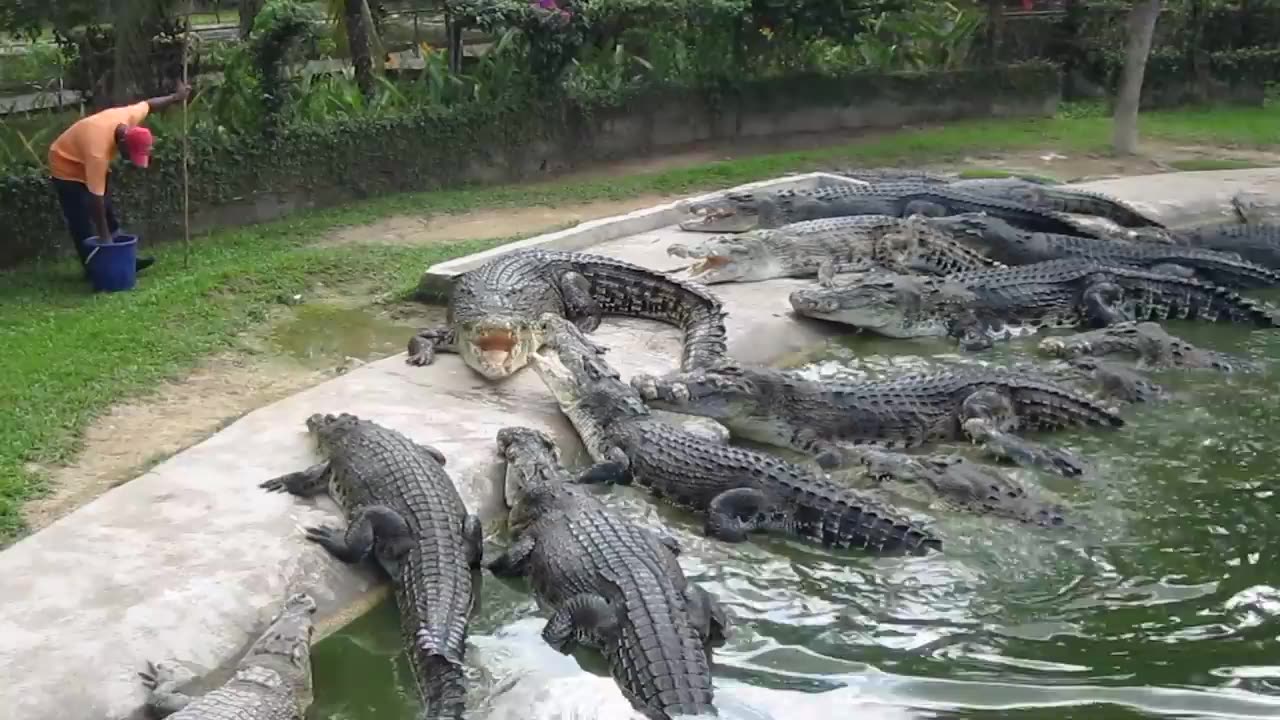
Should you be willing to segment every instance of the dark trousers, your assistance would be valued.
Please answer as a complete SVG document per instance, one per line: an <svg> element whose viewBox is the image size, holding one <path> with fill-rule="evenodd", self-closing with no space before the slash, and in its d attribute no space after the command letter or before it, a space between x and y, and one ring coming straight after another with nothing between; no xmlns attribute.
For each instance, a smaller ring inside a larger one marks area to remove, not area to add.
<svg viewBox="0 0 1280 720"><path fill-rule="evenodd" d="M70 233L75 248L83 267L91 250L85 245L85 241L97 234L91 202L92 194L84 183L56 178L50 178L57 193L64 218ZM119 224L113 211L109 183L104 199L108 227L113 235L119 230Z"/></svg>

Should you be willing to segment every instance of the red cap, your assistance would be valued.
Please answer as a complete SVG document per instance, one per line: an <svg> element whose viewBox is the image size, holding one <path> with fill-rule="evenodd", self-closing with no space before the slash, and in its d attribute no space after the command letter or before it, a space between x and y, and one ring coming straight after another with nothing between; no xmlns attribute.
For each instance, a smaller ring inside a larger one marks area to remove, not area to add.
<svg viewBox="0 0 1280 720"><path fill-rule="evenodd" d="M154 140L150 130L142 126L134 126L127 129L124 135L124 141L126 150L131 163L141 168L148 168L150 154Z"/></svg>

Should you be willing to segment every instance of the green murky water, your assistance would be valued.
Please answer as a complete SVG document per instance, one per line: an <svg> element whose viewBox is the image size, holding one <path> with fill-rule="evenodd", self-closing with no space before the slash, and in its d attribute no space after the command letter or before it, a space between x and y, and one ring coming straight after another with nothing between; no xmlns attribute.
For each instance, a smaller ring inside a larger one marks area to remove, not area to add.
<svg viewBox="0 0 1280 720"><path fill-rule="evenodd" d="M269 337L270 342L283 352L307 364L328 366L350 357L365 361L380 358L403 351L407 340L414 330L412 326L385 319L365 308L349 308L317 303L298 306L292 318L276 327Z"/></svg>
<svg viewBox="0 0 1280 720"><path fill-rule="evenodd" d="M1085 529L1073 534L1057 534L969 516L939 516L947 552L924 558L877 558L839 554L767 539L733 547L705 540L692 518L651 502L642 492L620 487L603 495L619 511L676 534L686 550L680 559L689 577L719 597L736 619L730 642L716 653L717 701L725 718L1161 718L1280 717L1280 548L1277 375L1162 373L1155 377L1176 393L1171 402L1127 409L1128 426L1112 433L1062 433L1049 440L1094 459L1097 476L1078 482L1018 469L1013 473L1066 497ZM523 587L485 576L468 652L474 718L635 718L594 659L559 656L537 638L544 619ZM386 604L315 648L317 699L310 718L333 720L412 718L416 703L392 605ZM957 356L941 343L847 340L823 349L806 369L817 374L886 373L942 362L1006 362L1033 357L1034 340L1017 341L984 356ZM1170 331L1197 343L1259 359L1280 357L1280 334L1171 323Z"/></svg>

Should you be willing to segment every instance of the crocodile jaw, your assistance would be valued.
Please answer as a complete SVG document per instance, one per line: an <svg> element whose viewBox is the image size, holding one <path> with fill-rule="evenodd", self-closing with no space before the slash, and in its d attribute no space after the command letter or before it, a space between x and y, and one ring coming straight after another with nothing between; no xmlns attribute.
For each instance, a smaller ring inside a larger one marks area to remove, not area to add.
<svg viewBox="0 0 1280 720"><path fill-rule="evenodd" d="M460 328L456 335L455 346L464 363L486 378L492 380L499 380L510 376L528 364L532 350L538 346L540 339L535 329L527 324L516 321L488 319L482 322Z"/></svg>
<svg viewBox="0 0 1280 720"><path fill-rule="evenodd" d="M680 204L678 208L695 216L679 223L679 227L684 231L709 233L716 232L728 232L733 233L749 231L757 226L757 219L752 209L745 205L726 200L714 200L709 202L692 204L688 203Z"/></svg>
<svg viewBox="0 0 1280 720"><path fill-rule="evenodd" d="M943 337L949 334L948 324L940 317L915 317L893 292L887 292L877 287L843 287L831 289L808 289L795 291L790 298L793 308L801 315L830 321L873 332L891 338Z"/></svg>

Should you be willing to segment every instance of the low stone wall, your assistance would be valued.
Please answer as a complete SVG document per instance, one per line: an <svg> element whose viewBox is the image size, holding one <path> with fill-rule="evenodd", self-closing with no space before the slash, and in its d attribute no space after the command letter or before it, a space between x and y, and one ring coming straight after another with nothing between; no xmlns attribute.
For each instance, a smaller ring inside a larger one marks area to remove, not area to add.
<svg viewBox="0 0 1280 720"><path fill-rule="evenodd" d="M712 97L700 90L664 88L609 105L586 106L565 100L543 101L534 106L430 108L417 115L385 120L362 120L320 128L287 128L271 139L218 135L192 138L191 215L193 233L274 219L290 214L381 194L542 178L601 162L670 152L697 142L728 143L802 133L897 128L907 124L981 117L1042 116L1055 112L1061 82L1056 68L1043 63L1002 68L941 73L860 74L843 77L797 76L750 83ZM147 244L182 239L181 151L174 139L161 137L148 171L124 168L113 173L113 195L123 224ZM27 175L0 177L0 222L7 228L9 241L0 245L0 267L71 252L53 192L41 170Z"/></svg>

